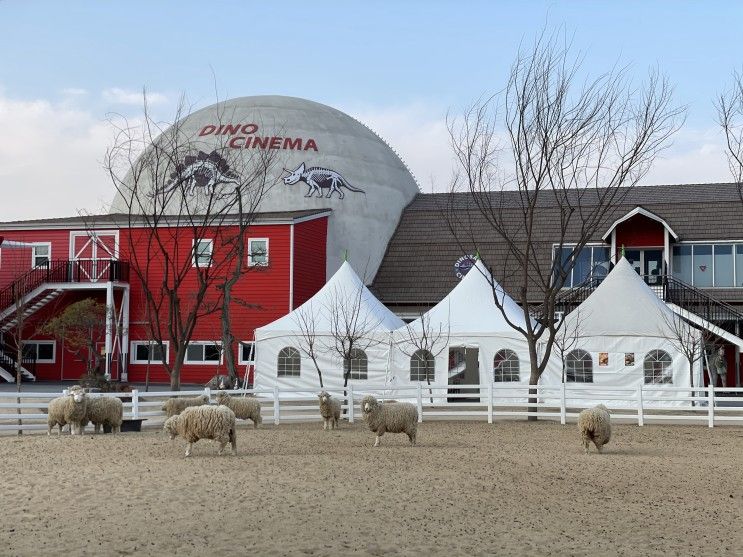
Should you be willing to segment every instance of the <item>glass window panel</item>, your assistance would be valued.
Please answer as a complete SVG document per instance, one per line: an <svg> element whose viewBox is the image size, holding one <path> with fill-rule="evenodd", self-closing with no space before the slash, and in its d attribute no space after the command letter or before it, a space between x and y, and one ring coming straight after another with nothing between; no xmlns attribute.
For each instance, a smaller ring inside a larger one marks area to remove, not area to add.
<svg viewBox="0 0 743 557"><path fill-rule="evenodd" d="M692 245L674 245L672 252L672 273L674 277L688 284L692 284Z"/></svg>
<svg viewBox="0 0 743 557"><path fill-rule="evenodd" d="M593 277L603 278L608 274L609 270L610 248L606 247L593 247Z"/></svg>
<svg viewBox="0 0 743 557"><path fill-rule="evenodd" d="M250 265L266 265L268 260L267 245L267 240L263 239L254 239L249 241L249 257Z"/></svg>
<svg viewBox="0 0 743 557"><path fill-rule="evenodd" d="M186 358L189 361L203 361L203 345L193 344L188 344Z"/></svg>
<svg viewBox="0 0 743 557"><path fill-rule="evenodd" d="M733 261L733 245L714 245L714 285L718 287L730 286L734 286L733 270L734 272Z"/></svg>
<svg viewBox="0 0 743 557"><path fill-rule="evenodd" d="M34 343L25 343L22 348L22 358L27 359L35 360L37 357L37 345Z"/></svg>
<svg viewBox="0 0 743 557"><path fill-rule="evenodd" d="M136 344L135 347L135 360L140 361L147 361L149 358L149 347L144 344Z"/></svg>
<svg viewBox="0 0 743 557"><path fill-rule="evenodd" d="M208 344L210 345L204 345L204 361L219 361L221 352L219 345Z"/></svg>
<svg viewBox="0 0 743 557"><path fill-rule="evenodd" d="M41 343L37 345L38 347L38 359L43 360L54 360L54 345L51 343Z"/></svg>
<svg viewBox="0 0 743 557"><path fill-rule="evenodd" d="M156 344L149 345L149 350L151 361L158 362L163 362L166 360L163 356L163 351L160 346Z"/></svg>
<svg viewBox="0 0 743 557"><path fill-rule="evenodd" d="M737 244L736 247L735 265L736 269L735 271L736 275L736 286L743 286L743 244Z"/></svg>
<svg viewBox="0 0 743 557"><path fill-rule="evenodd" d="M241 360L244 362L252 362L254 358L253 357L254 344L251 342L245 342L241 344Z"/></svg>
<svg viewBox="0 0 743 557"><path fill-rule="evenodd" d="M697 287L711 287L713 284L713 268L712 245L700 245L693 245L693 262L694 266L693 273L693 284Z"/></svg>
<svg viewBox="0 0 743 557"><path fill-rule="evenodd" d="M575 263L573 270L573 286L579 286L590 276L591 270L591 247L586 247L576 256Z"/></svg>

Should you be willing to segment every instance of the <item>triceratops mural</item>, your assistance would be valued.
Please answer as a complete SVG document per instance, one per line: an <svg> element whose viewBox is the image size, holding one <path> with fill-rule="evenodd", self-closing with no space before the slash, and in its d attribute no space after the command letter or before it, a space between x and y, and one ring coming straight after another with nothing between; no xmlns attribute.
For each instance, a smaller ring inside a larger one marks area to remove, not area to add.
<svg viewBox="0 0 743 557"><path fill-rule="evenodd" d="M293 185L301 181L307 184L309 187L305 197L309 197L314 194L318 197L323 197L323 189L327 190L326 198L330 198L333 193L338 193L340 199L343 199L345 195L343 191L344 188L352 192L361 193L366 193L362 190L354 187L337 172L330 169L319 167L315 167L305 168L305 164L303 161L294 171L283 169L290 174L283 178L284 184L289 185Z"/></svg>

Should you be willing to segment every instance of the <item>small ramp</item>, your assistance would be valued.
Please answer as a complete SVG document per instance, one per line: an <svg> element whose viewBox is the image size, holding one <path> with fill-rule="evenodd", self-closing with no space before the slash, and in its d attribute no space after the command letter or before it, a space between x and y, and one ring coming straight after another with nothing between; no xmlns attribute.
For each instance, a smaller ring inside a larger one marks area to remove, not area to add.
<svg viewBox="0 0 743 557"><path fill-rule="evenodd" d="M731 344L743 349L743 339L725 330L703 318L673 303L667 303L667 306L675 313L692 323L718 336Z"/></svg>

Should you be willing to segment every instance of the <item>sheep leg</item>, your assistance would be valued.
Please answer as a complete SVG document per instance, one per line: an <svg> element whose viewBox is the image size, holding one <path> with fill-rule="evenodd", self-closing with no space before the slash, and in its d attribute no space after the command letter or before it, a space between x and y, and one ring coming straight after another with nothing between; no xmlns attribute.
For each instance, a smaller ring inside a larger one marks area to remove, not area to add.
<svg viewBox="0 0 743 557"><path fill-rule="evenodd" d="M236 456L236 430L231 428L230 433L230 439L232 450L232 454Z"/></svg>
<svg viewBox="0 0 743 557"><path fill-rule="evenodd" d="M384 429L381 429L381 428L377 430L377 434L375 442L374 447L376 447L380 446L380 440L384 433Z"/></svg>
<svg viewBox="0 0 743 557"><path fill-rule="evenodd" d="M601 453L602 453L603 446L604 445L597 442L595 440L594 443L596 447L598 452Z"/></svg>
<svg viewBox="0 0 743 557"><path fill-rule="evenodd" d="M328 426L328 420L327 418L323 418L323 430L327 430Z"/></svg>
<svg viewBox="0 0 743 557"><path fill-rule="evenodd" d="M256 429L258 428L258 422L256 418L252 418L253 422L253 426L255 430Z"/></svg>
<svg viewBox="0 0 743 557"><path fill-rule="evenodd" d="M188 457L192 454L191 453L193 443L189 442L187 445L187 448L185 454L186 457Z"/></svg>
<svg viewBox="0 0 743 557"><path fill-rule="evenodd" d="M588 454L589 450L589 441L588 437L584 436L582 440L582 443L584 447L585 453Z"/></svg>
<svg viewBox="0 0 743 557"><path fill-rule="evenodd" d="M218 453L218 455L223 455L224 453L224 449L227 443L226 441L220 441L220 447Z"/></svg>
<svg viewBox="0 0 743 557"><path fill-rule="evenodd" d="M411 445L415 445L416 441L416 433L414 432L409 432L408 435Z"/></svg>

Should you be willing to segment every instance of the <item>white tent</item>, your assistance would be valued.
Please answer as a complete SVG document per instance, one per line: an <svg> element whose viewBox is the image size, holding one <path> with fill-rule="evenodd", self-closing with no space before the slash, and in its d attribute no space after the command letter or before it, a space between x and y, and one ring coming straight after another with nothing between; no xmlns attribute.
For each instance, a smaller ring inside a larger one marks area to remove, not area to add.
<svg viewBox="0 0 743 557"><path fill-rule="evenodd" d="M366 287L348 263L344 262L342 266L312 298L286 316L255 330L256 354L255 388L260 389L278 387L284 389L302 389L308 392L319 392L320 384L318 374L312 361L305 351L307 344L302 331L314 330L315 350L325 389L335 391L342 389L344 381L343 374L343 361L333 349L335 336L333 332L342 327L344 323L352 323L356 332L363 331L365 336L358 345L366 355L367 379L351 379L349 383L355 385L385 385L388 381L391 332L403 325L402 321L382 304ZM299 367L293 367L287 356L294 358L299 357ZM279 360L284 368L279 376Z"/></svg>
<svg viewBox="0 0 743 557"><path fill-rule="evenodd" d="M667 400L684 394L660 390L667 387L682 388L692 386L688 362L680 348L677 338L679 333L699 341L699 332L673 313L639 276L626 259L622 258L603 281L578 308L566 316L563 329L574 341L568 352L582 349L586 364L591 366L591 371L582 372L582 364L578 366L578 379L590 377L590 386L586 385L587 392L596 394L594 403L602 402L614 405L632 405L628 402L603 399L601 387L622 387L635 390L641 385L649 386L643 398L653 406L677 406L685 403ZM559 351L554 349L552 363L542 376L542 384L557 385L561 383L562 368ZM701 362L695 371L695 384L701 376Z"/></svg>
<svg viewBox="0 0 743 557"><path fill-rule="evenodd" d="M510 371L518 374L518 381L509 381L510 384L528 384L530 364L527 345L524 336L513 328L512 324L525 328L525 319L521 307L503 291L501 287L492 277L483 263L479 260L444 299L419 318L394 333L395 345L392 384L405 386L418 383L411 378L411 357L418 348L423 348L422 337L438 338L437 342L429 341L427 346L435 356L435 380L430 383L437 386L444 386L462 381L467 384L487 384L494 381L494 358L499 352L512 358L506 366ZM507 316L508 320L494 302L494 290ZM507 374L507 378L515 378L515 374ZM475 365L477 374L471 372ZM422 385L427 386L427 381L421 381ZM405 396L401 393L395 397Z"/></svg>

